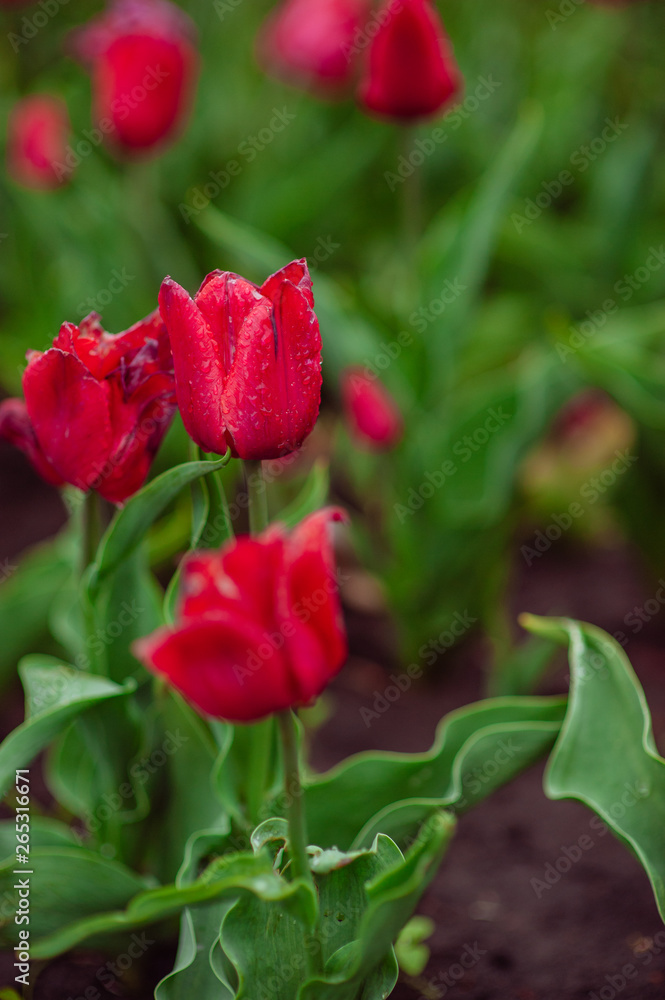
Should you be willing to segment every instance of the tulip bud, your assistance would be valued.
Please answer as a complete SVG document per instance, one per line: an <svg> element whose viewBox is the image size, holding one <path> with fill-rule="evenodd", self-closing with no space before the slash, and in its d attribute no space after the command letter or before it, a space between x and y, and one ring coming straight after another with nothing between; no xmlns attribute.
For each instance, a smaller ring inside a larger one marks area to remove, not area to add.
<svg viewBox="0 0 665 1000"><path fill-rule="evenodd" d="M321 387L321 340L307 264L304 260L293 262L269 278L260 288L236 274L218 271L208 275L194 299L171 278L165 279L160 294L160 307L172 346L179 408L188 434L204 451L224 453L229 446L238 458L261 460L278 458L297 450L315 426L319 411Z"/></svg>
<svg viewBox="0 0 665 1000"><path fill-rule="evenodd" d="M311 703L341 669L347 657L346 637L342 617L329 524L344 517L338 510L323 510L302 521L290 535L281 525L274 525L258 537L245 537L229 543L218 552L204 552L192 557L184 564L181 602L176 627L162 629L134 644L135 655L148 668L165 678L204 714L236 722L252 722L276 712Z"/></svg>
<svg viewBox="0 0 665 1000"><path fill-rule="evenodd" d="M344 410L353 435L360 444L372 450L387 450L397 445L403 436L403 420L397 404L378 378L371 376L364 368L350 368L342 374L341 385Z"/></svg>
<svg viewBox="0 0 665 1000"><path fill-rule="evenodd" d="M36 94L24 98L15 104L9 117L7 144L7 170L16 182L26 187L41 190L51 190L60 186L63 181L63 174L57 167L65 160L67 140L70 130L70 123L66 105L60 99L50 95Z"/></svg>
<svg viewBox="0 0 665 1000"><path fill-rule="evenodd" d="M439 113L461 90L461 78L449 42L437 12L430 0L387 0L377 14L379 26L370 48L359 92L360 103L368 110L378 115L407 122Z"/></svg>
<svg viewBox="0 0 665 1000"><path fill-rule="evenodd" d="M351 85L356 75L356 38L363 26L371 8L371 0L287 0L267 19L259 36L257 47L259 61L267 71L289 83L320 93L324 97L336 96Z"/></svg>
<svg viewBox="0 0 665 1000"><path fill-rule="evenodd" d="M194 46L195 28L188 15L166 0L117 0L112 6L72 36L74 53L90 70L93 82L95 123L116 149L132 154L145 152L173 140L190 109L200 59Z"/></svg>
<svg viewBox="0 0 665 1000"><path fill-rule="evenodd" d="M51 348L45 352L28 352L29 363L23 377L24 400L6 400L0 404L0 439L8 440L21 449L44 478L55 484L69 483L85 491L92 489L111 502L121 503L143 486L153 458L171 422L176 407L173 367L165 328L156 312L118 336L104 332L97 315L93 313L76 326L65 322Z"/></svg>

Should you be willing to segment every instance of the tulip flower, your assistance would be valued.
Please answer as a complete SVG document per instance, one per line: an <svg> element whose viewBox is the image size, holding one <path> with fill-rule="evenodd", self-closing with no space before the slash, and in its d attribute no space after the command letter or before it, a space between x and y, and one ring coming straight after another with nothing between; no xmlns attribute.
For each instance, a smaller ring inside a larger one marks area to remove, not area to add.
<svg viewBox="0 0 665 1000"><path fill-rule="evenodd" d="M224 453L229 446L236 457L258 460L280 458L298 449L313 428L319 413L321 386L321 339L314 307L312 285L306 262L299 259L268 278L260 288L236 274L218 271L208 274L194 300L173 280L166 277L160 292L160 310L171 340L179 406L188 435L206 452Z"/></svg>
<svg viewBox="0 0 665 1000"><path fill-rule="evenodd" d="M0 437L22 449L42 477L55 484L68 483L86 491L92 488L109 501L121 504L140 488L147 477L152 460L175 413L175 389L172 361L166 332L157 311L122 334L106 334L94 312L77 325L65 323L47 352L29 352L23 383L25 401L12 399L0 403Z"/></svg>
<svg viewBox="0 0 665 1000"><path fill-rule="evenodd" d="M431 0L387 0L377 15L378 28L370 47L359 92L359 100L366 109L380 116L406 122L437 114L457 95L461 87L461 77L441 21Z"/></svg>
<svg viewBox="0 0 665 1000"><path fill-rule="evenodd" d="M190 107L200 59L194 46L195 28L188 15L167 0L117 0L108 10L73 35L73 51L90 70L93 82L95 124L116 148L130 154L148 151L171 140L181 127Z"/></svg>
<svg viewBox="0 0 665 1000"><path fill-rule="evenodd" d="M243 537L224 546L219 552L205 552L190 557L184 564L181 599L176 626L164 628L134 644L135 655L147 668L164 677L205 715L237 722L253 722L276 712L312 703L344 665L347 653L329 524L344 517L339 511L328 509L309 516L290 534L278 523L257 537Z"/></svg>
<svg viewBox="0 0 665 1000"><path fill-rule="evenodd" d="M372 450L387 450L398 444L403 434L403 420L397 404L382 383L363 368L350 368L343 373L341 381L342 397L345 413L353 435L361 444Z"/></svg>
<svg viewBox="0 0 665 1000"><path fill-rule="evenodd" d="M335 96L350 86L356 77L355 40L367 20L371 7L371 0L287 0L266 20L258 40L258 55L260 63L272 74L288 82L319 93L323 96Z"/></svg>
<svg viewBox="0 0 665 1000"><path fill-rule="evenodd" d="M14 106L9 117L7 141L7 165L9 173L16 182L26 187L41 190L53 190L63 182L63 173L58 169L66 155L67 140L70 132L70 122L66 105L59 98L45 94L35 94L19 100Z"/></svg>

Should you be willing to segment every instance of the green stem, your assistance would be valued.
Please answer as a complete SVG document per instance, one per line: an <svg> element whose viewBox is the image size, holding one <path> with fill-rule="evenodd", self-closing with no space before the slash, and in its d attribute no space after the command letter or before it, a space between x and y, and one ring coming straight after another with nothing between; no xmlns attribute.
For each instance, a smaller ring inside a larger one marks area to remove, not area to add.
<svg viewBox="0 0 665 1000"><path fill-rule="evenodd" d="M93 490L85 496L82 514L81 575L81 594L80 598L84 627L87 640L86 647L89 651L89 671L96 674L104 672L100 664L100 655L96 651L100 644L94 641L97 624L95 609L86 588L86 572L89 566L94 562L102 533L102 522L100 498Z"/></svg>
<svg viewBox="0 0 665 1000"><path fill-rule="evenodd" d="M247 493L248 492L250 531L253 536L267 529L269 521L266 486L262 470L262 462L248 460L244 462Z"/></svg>
<svg viewBox="0 0 665 1000"><path fill-rule="evenodd" d="M293 876L306 882L317 897L316 886L309 863L308 852L308 839L304 809L303 792L301 781L296 722L295 716L291 709L278 714L277 719L279 724L282 748L284 777L284 791L287 804L287 815L289 831L289 851ZM310 972L315 973L321 969L321 949L317 929L314 932L318 947L314 950L314 954L309 956L311 964Z"/></svg>
<svg viewBox="0 0 665 1000"><path fill-rule="evenodd" d="M102 534L102 522L100 498L96 492L91 491L85 496L83 513L82 573L94 561Z"/></svg>
<svg viewBox="0 0 665 1000"><path fill-rule="evenodd" d="M271 717L251 726L250 735L248 770L247 809L251 824L256 827L263 817L261 812L270 777L270 768L273 745L274 721Z"/></svg>
<svg viewBox="0 0 665 1000"><path fill-rule="evenodd" d="M250 820L255 824L259 821L263 804L271 773L271 754L273 746L274 724L272 717L251 726L248 771L247 806ZM245 479L249 502L249 511L250 531L253 536L259 534L268 527L268 512L266 486L263 476L261 461L244 461Z"/></svg>
<svg viewBox="0 0 665 1000"><path fill-rule="evenodd" d="M418 293L418 275L417 260L418 248L423 226L423 194L420 167L415 165L413 171L410 176L406 177L402 186L402 243L408 272L409 294L414 300ZM401 133L402 155L406 161L410 162L416 131L411 128L402 128Z"/></svg>

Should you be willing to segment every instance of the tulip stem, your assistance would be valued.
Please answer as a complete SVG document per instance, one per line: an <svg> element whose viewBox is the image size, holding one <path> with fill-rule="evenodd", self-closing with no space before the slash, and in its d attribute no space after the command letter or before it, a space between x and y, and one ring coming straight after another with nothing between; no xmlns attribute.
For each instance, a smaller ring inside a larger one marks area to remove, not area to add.
<svg viewBox="0 0 665 1000"><path fill-rule="evenodd" d="M408 290L409 297L415 302L418 292L418 248L423 226L423 192L419 167L413 165L412 173L406 177L402 186L402 234L403 248L407 268ZM404 159L410 163L416 134L415 128L401 128L401 140Z"/></svg>
<svg viewBox="0 0 665 1000"><path fill-rule="evenodd" d="M268 718L251 726L248 767L247 810L251 824L256 825L261 821L261 811L270 775L270 761L272 754L274 726L272 718Z"/></svg>
<svg viewBox="0 0 665 1000"><path fill-rule="evenodd" d="M303 791L301 781L296 718L291 709L277 715L280 730L283 760L284 779L284 795L286 804L289 833L289 854L291 861L293 876L306 882L311 887L316 899L318 896L315 881L309 864L308 853L308 839L303 802ZM312 965L310 972L319 971L321 966L321 954L320 943L317 939L318 946L310 957Z"/></svg>
<svg viewBox="0 0 665 1000"><path fill-rule="evenodd" d="M252 725L251 729L249 753L249 775L247 805L248 813L251 821L256 823L259 819L271 770L271 755L273 747L274 723L273 718ZM266 486L260 461L245 460L244 465L245 482L248 499L250 530L251 535L259 535L268 525L268 512Z"/></svg>
<svg viewBox="0 0 665 1000"><path fill-rule="evenodd" d="M259 534L268 527L269 521L266 484L263 474L261 461L247 460L244 463L246 487L248 496L250 531L252 535Z"/></svg>
<svg viewBox="0 0 665 1000"><path fill-rule="evenodd" d="M100 498L95 491L91 491L85 495L83 510L83 527L82 566L83 571L94 562L102 533L102 522Z"/></svg>

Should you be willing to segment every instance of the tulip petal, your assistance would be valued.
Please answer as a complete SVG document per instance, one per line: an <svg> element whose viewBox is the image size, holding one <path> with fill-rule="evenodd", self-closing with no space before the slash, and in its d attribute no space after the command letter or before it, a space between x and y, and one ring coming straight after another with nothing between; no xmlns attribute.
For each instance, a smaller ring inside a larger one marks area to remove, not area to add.
<svg viewBox="0 0 665 1000"><path fill-rule="evenodd" d="M436 114L458 93L461 85L460 75L449 43L438 15L430 0L403 0L398 4L390 0L384 6L384 16L370 48L365 75L360 87L360 99L367 109L391 118L410 120Z"/></svg>
<svg viewBox="0 0 665 1000"><path fill-rule="evenodd" d="M5 440L21 450L27 457L37 472L48 482L56 486L62 486L64 481L51 465L38 444L24 401L19 399L8 399L0 403L0 439Z"/></svg>
<svg viewBox="0 0 665 1000"><path fill-rule="evenodd" d="M290 263L266 279L260 290L261 294L276 303L283 282L288 281L300 289L312 310L314 306L314 301L311 278L306 259L302 258Z"/></svg>
<svg viewBox="0 0 665 1000"><path fill-rule="evenodd" d="M284 574L278 596L278 617L285 616L292 624L293 634L287 645L287 655L299 687L300 696L303 702L310 701L319 694L345 663L348 653L335 567L335 561L330 529L331 522L346 520L343 511L332 508L320 511L304 520L288 538L285 551Z"/></svg>
<svg viewBox="0 0 665 1000"><path fill-rule="evenodd" d="M250 722L287 708L294 703L295 697L281 652L270 643L264 631L253 623L239 615L221 613L218 619L200 620L187 623L180 629L163 629L134 644L134 655L150 669L163 676L203 713L235 722Z"/></svg>
<svg viewBox="0 0 665 1000"><path fill-rule="evenodd" d="M185 620L214 615L221 611L235 611L239 609L268 631L275 627L274 603L275 581L282 566L285 534L278 525L258 538L242 537L227 545L219 552L197 554L187 560L183 572L180 614Z"/></svg>
<svg viewBox="0 0 665 1000"><path fill-rule="evenodd" d="M43 452L58 474L66 481L86 491L98 479L109 456L112 438L107 394L102 384L93 378L79 359L58 349L51 349L41 355L33 355L22 379L27 410L38 442Z"/></svg>
<svg viewBox="0 0 665 1000"><path fill-rule="evenodd" d="M322 381L321 370L321 341L318 321L311 307L311 293L284 279L276 288L269 286L272 293L272 311L267 298L249 314L239 334L234 360L224 388L223 409L227 428L238 456L247 459L276 459L297 450L314 427L318 416Z"/></svg>
<svg viewBox="0 0 665 1000"><path fill-rule="evenodd" d="M262 294L255 285L238 275L228 272L215 271L206 277L196 297L196 303L209 327L213 331L225 375L230 371L236 348L237 333L250 313L262 300Z"/></svg>
<svg viewBox="0 0 665 1000"><path fill-rule="evenodd" d="M165 278L159 296L161 314L168 330L173 356L178 402L184 424L190 436L205 451L224 454L227 448L221 398L224 381L224 369L220 348L199 308L186 291L170 278Z"/></svg>
<svg viewBox="0 0 665 1000"><path fill-rule="evenodd" d="M125 363L129 363L133 356L150 344L156 344L155 356L159 355L159 370L166 370L170 365L170 352L166 330L158 309L122 333L112 335L103 329L99 315L93 312L84 318L78 327L70 323L63 324L53 346L76 355L96 379L101 381Z"/></svg>

